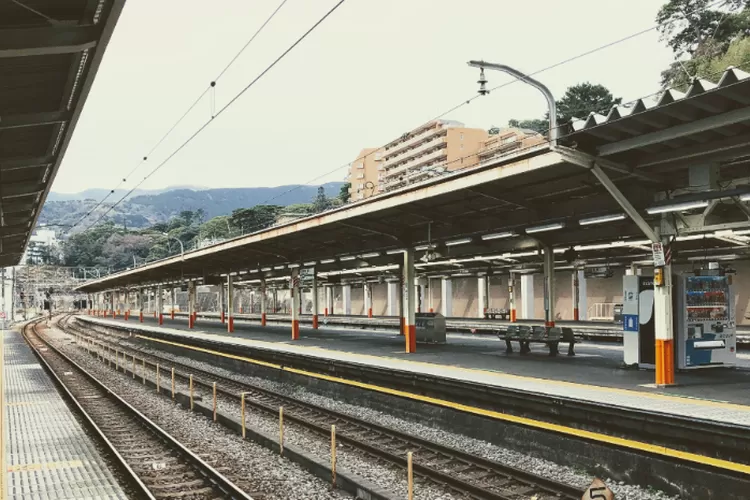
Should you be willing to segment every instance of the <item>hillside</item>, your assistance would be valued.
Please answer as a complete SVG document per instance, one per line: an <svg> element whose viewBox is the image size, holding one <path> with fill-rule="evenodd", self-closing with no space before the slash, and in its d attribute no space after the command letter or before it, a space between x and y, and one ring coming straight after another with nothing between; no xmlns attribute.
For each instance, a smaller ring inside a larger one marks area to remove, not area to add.
<svg viewBox="0 0 750 500"><path fill-rule="evenodd" d="M184 188L134 196L116 207L108 214L108 219L119 225L124 225L131 228L141 228L167 220L183 211L203 209L207 218L229 214L237 208L247 208L266 203L281 205L311 202L316 195L318 186L298 185L287 185L274 187L205 189L197 190ZM91 189L76 195L51 193L41 212L39 222L44 225L66 227L76 223L106 195L106 190ZM119 200L121 196L116 193L109 198L89 216L88 223L93 222L107 210L111 202ZM323 186L328 197L337 197L342 183L328 183ZM83 223L76 230L86 229L87 224ZM98 197L87 197L93 193L98 193Z"/></svg>

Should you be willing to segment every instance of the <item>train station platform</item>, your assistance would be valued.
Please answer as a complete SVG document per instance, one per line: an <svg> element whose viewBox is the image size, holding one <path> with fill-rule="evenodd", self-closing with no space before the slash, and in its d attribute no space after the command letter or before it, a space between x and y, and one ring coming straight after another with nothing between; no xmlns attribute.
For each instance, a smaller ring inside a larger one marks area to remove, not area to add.
<svg viewBox="0 0 750 500"><path fill-rule="evenodd" d="M157 331L170 336L175 343L193 338L204 339L210 335L214 341L266 350L271 350L393 369L558 397L727 423L750 427L750 369L714 369L677 373L677 385L666 388L653 388L654 371L623 369L622 353L618 345L587 343L576 345L576 357L550 357L544 345L533 346L530 355L506 354L504 341L486 336L450 335L447 344L418 344L416 353L404 354L404 337L376 330L314 329L302 327L299 341L291 341L289 326L261 326L249 322L235 321L235 333L226 333L226 326L214 320L199 320L191 331L185 319L166 320L160 327L154 317L145 317L143 323L132 317L127 323L128 327L145 335ZM126 320L83 316L85 320L104 325L126 325ZM740 354L742 366L750 368L750 357Z"/></svg>
<svg viewBox="0 0 750 500"><path fill-rule="evenodd" d="M3 395L2 413L3 417L3 465L2 469L4 489L2 497L13 500L97 499L128 499L98 451L98 447L72 413L52 381L18 331L3 331L2 379Z"/></svg>

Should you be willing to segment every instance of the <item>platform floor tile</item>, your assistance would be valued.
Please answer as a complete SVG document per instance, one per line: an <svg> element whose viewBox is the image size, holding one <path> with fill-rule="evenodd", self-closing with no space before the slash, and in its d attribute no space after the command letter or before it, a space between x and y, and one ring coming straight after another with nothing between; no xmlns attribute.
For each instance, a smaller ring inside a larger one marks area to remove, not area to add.
<svg viewBox="0 0 750 500"><path fill-rule="evenodd" d="M127 497L99 453L96 444L71 412L54 385L18 332L4 331L4 345L3 371L5 408L4 413L5 470L6 498L14 500L111 499L126 499Z"/></svg>

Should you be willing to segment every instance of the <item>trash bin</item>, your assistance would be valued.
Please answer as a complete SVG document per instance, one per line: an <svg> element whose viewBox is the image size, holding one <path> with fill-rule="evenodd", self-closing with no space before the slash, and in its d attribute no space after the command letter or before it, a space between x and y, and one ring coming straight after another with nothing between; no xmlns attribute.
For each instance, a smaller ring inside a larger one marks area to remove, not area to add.
<svg viewBox="0 0 750 500"><path fill-rule="evenodd" d="M415 318L416 342L446 343L446 321L444 315L437 313L416 313Z"/></svg>

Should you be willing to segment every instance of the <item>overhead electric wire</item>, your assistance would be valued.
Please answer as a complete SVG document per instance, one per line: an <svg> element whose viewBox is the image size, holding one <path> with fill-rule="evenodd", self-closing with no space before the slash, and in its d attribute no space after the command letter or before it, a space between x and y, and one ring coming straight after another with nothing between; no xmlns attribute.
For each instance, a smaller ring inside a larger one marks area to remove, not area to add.
<svg viewBox="0 0 750 500"><path fill-rule="evenodd" d="M115 188L109 191L104 198L100 201L80 219L67 230L66 234L83 222L126 182L148 159L154 152L171 134L186 117L215 85L219 80L229 69L276 15L286 3L289 0L282 0L272 13L270 14L262 24L212 81L200 94L180 117L154 145L133 169L126 175L122 179Z"/></svg>
<svg viewBox="0 0 750 500"><path fill-rule="evenodd" d="M249 89L262 78L320 25L347 0L340 0L329 10L302 35L284 51L269 65L238 93L211 118L200 127L158 165L153 169L137 184L115 203L93 223L85 229L88 229L94 226L141 185L159 170L204 130L217 118L230 107Z"/></svg>
<svg viewBox="0 0 750 500"><path fill-rule="evenodd" d="M531 72L526 76L534 76L614 46L678 21L677 19L656 24L652 26L621 38L598 46L592 49ZM308 185L313 182L349 166L374 154L392 141L389 142L353 160L321 174L303 183L271 197L256 205L263 205ZM91 228L104 218L109 212L126 198L139 186L148 179L204 129L210 122L209 120L201 127L138 184L107 210L103 215L86 229ZM479 94L475 94L418 126L419 128L443 117L481 97ZM717 0L705 6L683 15L683 18L722 3L725 0ZM222 112L249 88L257 79L252 82L238 94L223 108L215 115L217 116ZM506 87L520 81L515 78L490 89L490 92ZM312 30L340 5L345 0L341 0L310 30ZM278 60L276 60L258 78L262 77ZM287 51L291 49L309 33L309 31L291 47Z"/></svg>
<svg viewBox="0 0 750 500"><path fill-rule="evenodd" d="M663 22L613 41L599 46L587 51L534 71L526 76L533 76L550 70L619 44L655 30L662 26L668 25L678 21L676 20ZM352 161L336 167L309 180L303 184L297 185L258 204L262 205L279 198L311 183L367 158L393 141L389 141L378 148L374 148L374 150L359 157ZM470 103L482 95L476 94L471 97L457 104L411 130L415 130L433 121L438 120L450 113ZM724 2L724 0L718 0L712 3L688 13L682 17L687 17L702 10L705 10ZM488 90L491 92L506 87L519 81L519 79L515 78Z"/></svg>

